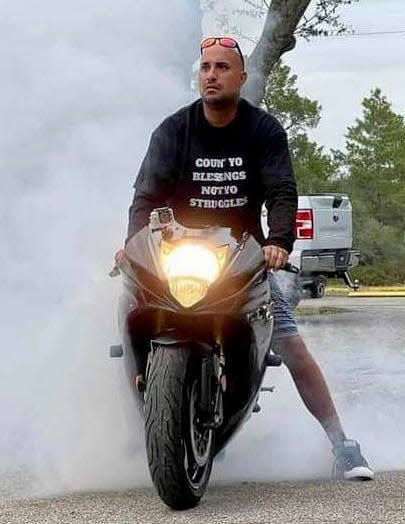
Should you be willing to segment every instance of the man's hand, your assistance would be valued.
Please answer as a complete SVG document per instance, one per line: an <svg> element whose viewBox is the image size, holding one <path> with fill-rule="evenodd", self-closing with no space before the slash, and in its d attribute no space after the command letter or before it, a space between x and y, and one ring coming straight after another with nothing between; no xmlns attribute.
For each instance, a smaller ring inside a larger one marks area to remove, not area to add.
<svg viewBox="0 0 405 524"><path fill-rule="evenodd" d="M124 249L120 249L115 255L115 265L118 266L119 262L126 256L125 253Z"/></svg>
<svg viewBox="0 0 405 524"><path fill-rule="evenodd" d="M124 249L120 249L114 256L115 260L115 264L113 268L109 273L109 276L112 278L116 277L120 275L120 271L119 266L121 260L126 257Z"/></svg>
<svg viewBox="0 0 405 524"><path fill-rule="evenodd" d="M284 266L288 260L289 254L286 250L278 246L274 245L270 245L268 246L264 246L263 249L265 261L265 265L266 269L270 270L271 269L276 271Z"/></svg>

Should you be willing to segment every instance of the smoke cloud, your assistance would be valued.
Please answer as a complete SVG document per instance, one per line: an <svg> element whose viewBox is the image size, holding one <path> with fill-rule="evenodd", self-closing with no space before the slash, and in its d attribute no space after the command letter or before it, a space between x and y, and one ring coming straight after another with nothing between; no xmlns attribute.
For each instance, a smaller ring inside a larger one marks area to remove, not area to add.
<svg viewBox="0 0 405 524"><path fill-rule="evenodd" d="M326 377L348 438L354 438L360 442L363 453L376 471L398 470L405 468L405 446L402 436L405 430L403 378L405 374L405 335L396 315L391 314L395 307L385 309L375 306L375 315L359 310L355 312L306 316L299 317L299 328L307 344L319 363ZM330 478L333 459L331 446L320 425L306 410L285 367L269 369L263 385L276 387L273 393L262 393L259 402L263 411L254 415L230 444L224 459L214 471L214 477L217 481L244 480L256 481L316 478Z"/></svg>
<svg viewBox="0 0 405 524"><path fill-rule="evenodd" d="M161 119L189 101L191 63L198 57L199 14L194 1L140 1L74 0L70 2L33 1L21 3L3 0L0 24L2 79L0 87L0 166L2 189L0 196L1 261L3 272L0 306L2 353L0 372L0 401L2 408L2 429L0 433L0 477L10 479L2 483L5 492L41 492L118 487L146 480L142 435L137 435L134 408L120 362L108 360L108 345L118 342L115 310L120 283L107 279L115 251L120 248L126 232L127 210L133 192L131 187L151 132Z"/></svg>

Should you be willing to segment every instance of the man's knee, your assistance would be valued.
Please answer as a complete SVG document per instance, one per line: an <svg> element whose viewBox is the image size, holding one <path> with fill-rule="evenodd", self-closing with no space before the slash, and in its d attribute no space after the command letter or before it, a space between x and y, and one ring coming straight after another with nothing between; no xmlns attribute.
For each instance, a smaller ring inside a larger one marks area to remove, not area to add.
<svg viewBox="0 0 405 524"><path fill-rule="evenodd" d="M273 346L274 352L282 357L284 362L290 370L299 371L306 367L314 362L313 358L306 346L302 338L298 333L292 336L283 338L276 341Z"/></svg>
<svg viewBox="0 0 405 524"><path fill-rule="evenodd" d="M292 335L279 338L275 341L273 343L274 352L283 356L287 352L295 352L302 351L302 346L305 346L302 337L297 333Z"/></svg>

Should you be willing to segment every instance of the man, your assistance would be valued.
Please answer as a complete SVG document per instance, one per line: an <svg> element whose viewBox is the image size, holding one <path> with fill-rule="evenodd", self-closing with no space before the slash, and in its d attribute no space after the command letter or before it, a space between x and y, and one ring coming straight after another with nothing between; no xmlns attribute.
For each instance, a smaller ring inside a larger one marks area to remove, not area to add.
<svg viewBox="0 0 405 524"><path fill-rule="evenodd" d="M274 117L240 98L240 91L247 77L240 47L234 39L226 37L210 37L202 41L199 77L200 99L169 117L155 130L135 184L135 196L129 214L128 239L148 223L150 211L154 208L169 205L174 208L178 221L192 227L213 224L231 227L236 235L249 230L263 246L265 264L268 270L277 271L284 266L292 249L297 195L285 131ZM334 477L345 479L372 479L374 474L361 453L357 442L346 438L323 375L298 332L294 318L270 271L269 278L273 298L276 304L274 338L274 350L281 355L290 372L305 405L321 424L332 444L335 457ZM268 239L264 239L260 224L260 212L264 201L268 210L270 233ZM120 258L124 252L120 251L116 256Z"/></svg>

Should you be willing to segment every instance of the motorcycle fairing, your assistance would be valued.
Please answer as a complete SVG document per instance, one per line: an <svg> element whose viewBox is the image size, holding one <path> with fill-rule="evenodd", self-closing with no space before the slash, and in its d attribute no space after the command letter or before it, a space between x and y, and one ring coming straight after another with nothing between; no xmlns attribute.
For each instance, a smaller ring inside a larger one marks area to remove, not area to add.
<svg viewBox="0 0 405 524"><path fill-rule="evenodd" d="M190 229L178 225L172 243L187 240L201 240L215 248L229 245L227 260L224 268L218 278L210 287L206 295L201 301L187 309L191 311L206 312L215 307L225 306L225 302L230 300L245 292L252 283L263 271L263 255L258 243L251 235L247 235L238 243L231 233L230 228L213 227L202 229ZM129 261L124 263L122 268L126 277L124 283L132 288L135 284L141 293L146 292L150 301L157 295L160 307L164 306L168 309L181 312L185 308L171 295L166 278L159 263L159 252L162 235L158 230L154 232L148 227L144 227L127 244L126 251Z"/></svg>
<svg viewBox="0 0 405 524"><path fill-rule="evenodd" d="M189 340L195 340L200 344L214 348L217 342L216 327L221 324L221 338L226 360L227 392L224 396L224 424L217 430L216 445L219 450L251 410L258 393L266 367L265 358L270 346L273 324L273 317L258 314L266 306L271 310L271 301L269 287L263 267L263 256L261 247L251 235L245 235L238 244L228 228L189 229L178 225L174 229L173 242L187 239L200 239L214 247L228 245L226 265L203 299L192 307L184 308L170 293L168 283L159 264L158 254L163 232L144 227L128 243L126 249L128 260L121 265L124 281L124 294L121 301L119 320L124 337L124 361L128 376L132 383L134 376L144 373L151 340L171 340L172 345Z"/></svg>

